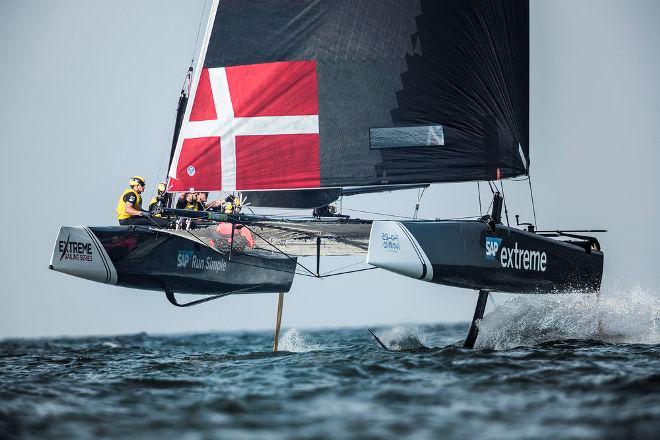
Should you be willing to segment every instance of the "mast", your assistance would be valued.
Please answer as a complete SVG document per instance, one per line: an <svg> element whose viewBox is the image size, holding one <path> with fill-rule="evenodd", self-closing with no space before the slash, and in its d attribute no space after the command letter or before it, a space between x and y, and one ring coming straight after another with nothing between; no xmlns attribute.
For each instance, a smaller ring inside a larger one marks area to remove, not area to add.
<svg viewBox="0 0 660 440"><path fill-rule="evenodd" d="M190 66L183 86L181 90L178 102L177 113L175 123L169 160L167 169L170 170L174 156L183 119L187 105L191 79L192 77L193 67Z"/></svg>

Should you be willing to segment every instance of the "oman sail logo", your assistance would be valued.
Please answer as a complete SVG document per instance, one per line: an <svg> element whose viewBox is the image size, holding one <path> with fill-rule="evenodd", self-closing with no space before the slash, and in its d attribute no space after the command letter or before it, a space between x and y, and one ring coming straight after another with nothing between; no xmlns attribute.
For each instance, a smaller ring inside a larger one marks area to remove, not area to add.
<svg viewBox="0 0 660 440"><path fill-rule="evenodd" d="M383 241L383 247L385 251L398 253L400 250L400 243L397 234L381 233L381 237Z"/></svg>
<svg viewBox="0 0 660 440"><path fill-rule="evenodd" d="M170 174L169 189L173 191L212 190L230 191L239 190L305 188L316 188L320 186L320 153L318 91L315 61L288 61L223 67L212 66L203 69L192 93L192 105L182 126L180 138Z"/></svg>

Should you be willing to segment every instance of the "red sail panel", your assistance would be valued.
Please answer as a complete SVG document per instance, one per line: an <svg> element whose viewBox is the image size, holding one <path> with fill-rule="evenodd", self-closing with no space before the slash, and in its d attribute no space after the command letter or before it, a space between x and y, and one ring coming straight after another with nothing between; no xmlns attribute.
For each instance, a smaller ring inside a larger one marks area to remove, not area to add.
<svg viewBox="0 0 660 440"><path fill-rule="evenodd" d="M305 188L318 187L320 182L319 134L295 134L293 135L247 136L236 137L236 158L237 168L236 185L237 189Z"/></svg>
<svg viewBox="0 0 660 440"><path fill-rule="evenodd" d="M205 138L184 139L177 166L177 177L170 179L168 191L212 191L216 189L221 179L220 137L203 137Z"/></svg>
<svg viewBox="0 0 660 440"><path fill-rule="evenodd" d="M226 71L235 117L276 116L318 115L318 103L316 65L315 61L299 61L295 62L280 62L228 67Z"/></svg>
<svg viewBox="0 0 660 440"><path fill-rule="evenodd" d="M189 120L192 121L213 120L217 119L216 111L213 99L212 91L211 89L208 69L203 69L201 73L194 101Z"/></svg>

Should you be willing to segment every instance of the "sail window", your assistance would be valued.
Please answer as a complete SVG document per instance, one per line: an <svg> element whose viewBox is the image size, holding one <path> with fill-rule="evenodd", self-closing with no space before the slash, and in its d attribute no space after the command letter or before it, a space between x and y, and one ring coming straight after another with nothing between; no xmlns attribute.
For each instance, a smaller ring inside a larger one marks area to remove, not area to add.
<svg viewBox="0 0 660 440"><path fill-rule="evenodd" d="M444 133L443 126L439 125L433 126L394 127L386 128L374 128L370 129L370 149L381 149L407 147L435 147L444 145Z"/></svg>

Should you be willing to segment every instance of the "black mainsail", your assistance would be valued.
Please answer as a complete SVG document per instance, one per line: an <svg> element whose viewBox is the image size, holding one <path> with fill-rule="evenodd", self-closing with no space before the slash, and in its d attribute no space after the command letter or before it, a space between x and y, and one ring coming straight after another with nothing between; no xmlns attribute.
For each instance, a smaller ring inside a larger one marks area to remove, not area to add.
<svg viewBox="0 0 660 440"><path fill-rule="evenodd" d="M500 179L527 174L529 166L528 125L529 23L528 0L368 0L364 1L222 0L214 3L195 80L170 173L170 191L206 190L243 191L314 189Z"/></svg>

